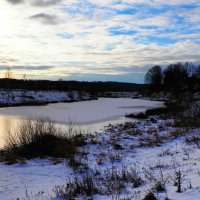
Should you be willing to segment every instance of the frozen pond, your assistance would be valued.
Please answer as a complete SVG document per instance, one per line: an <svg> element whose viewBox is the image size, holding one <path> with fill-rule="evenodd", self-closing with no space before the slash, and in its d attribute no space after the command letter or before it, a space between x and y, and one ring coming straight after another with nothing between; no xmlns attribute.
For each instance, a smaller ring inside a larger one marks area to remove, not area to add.
<svg viewBox="0 0 200 200"><path fill-rule="evenodd" d="M108 124L112 124L121 123L127 121L133 121L133 119L128 119L124 117L126 113L134 113L143 112L147 109L152 108L164 106L162 102L145 100L138 99L120 98L100 98L99 100L78 102L72 103L61 103L51 104L44 106L24 106L18 107L0 108L0 147L4 146L6 134L15 130L17 125L21 120L31 118L48 118L56 122L59 127L63 128L70 121L72 121L81 128L93 132L98 131Z"/></svg>

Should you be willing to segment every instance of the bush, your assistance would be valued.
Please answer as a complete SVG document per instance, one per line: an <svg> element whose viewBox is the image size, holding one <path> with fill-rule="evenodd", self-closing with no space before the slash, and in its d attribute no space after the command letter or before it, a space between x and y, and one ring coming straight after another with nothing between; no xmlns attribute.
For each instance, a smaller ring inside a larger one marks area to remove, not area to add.
<svg viewBox="0 0 200 200"><path fill-rule="evenodd" d="M27 159L39 157L60 157L64 158L69 157L77 153L77 148L85 144L85 140L82 134L73 135L71 131L64 133L57 129L54 122L43 120L45 119L38 119L36 120L29 120L21 123L18 130L15 135L10 135L6 140L6 144L5 148L1 152L1 160L7 162L12 158L12 160L23 158L27 158Z"/></svg>
<svg viewBox="0 0 200 200"><path fill-rule="evenodd" d="M144 113L138 113L136 114L132 113L130 114L126 114L125 117L130 118L144 119L148 118L146 117L148 116Z"/></svg>
<svg viewBox="0 0 200 200"><path fill-rule="evenodd" d="M66 185L56 187L55 191L57 196L63 199L75 199L79 197L83 197L81 199L85 197L92 196L97 194L104 195L118 195L126 188L126 184L131 183L133 183L133 186L138 187L142 185L143 184L143 180L141 179L136 171L132 169L129 170L123 167L122 170L113 169L112 167L112 169L108 169L103 172L105 173L93 173L85 175L79 177L75 177L67 182Z"/></svg>
<svg viewBox="0 0 200 200"><path fill-rule="evenodd" d="M150 192L142 199L145 200L157 200L157 199L153 193L151 192Z"/></svg>
<svg viewBox="0 0 200 200"><path fill-rule="evenodd" d="M74 197L79 196L79 195L83 197L91 196L97 193L98 189L93 177L91 176L86 175L81 177L76 177L73 179L69 179L69 180L66 185L66 188L65 186L61 187L57 187L55 188L55 192L57 195L57 196L67 200L70 199L74 199Z"/></svg>
<svg viewBox="0 0 200 200"><path fill-rule="evenodd" d="M159 182L155 185L155 189L159 192L164 192L166 190L164 184L163 184L160 182Z"/></svg>
<svg viewBox="0 0 200 200"><path fill-rule="evenodd" d="M155 115L159 115L168 113L169 112L169 108L167 107L162 107L158 108L149 109L144 113L148 116Z"/></svg>
<svg viewBox="0 0 200 200"><path fill-rule="evenodd" d="M199 149L200 147L200 137L199 133L194 133L194 134L187 136L186 137L185 142L188 143L196 144Z"/></svg>
<svg viewBox="0 0 200 200"><path fill-rule="evenodd" d="M175 119L175 124L176 126L187 127L199 127L200 125L200 102L192 102L194 103L186 104L184 107L183 112L179 113Z"/></svg>
<svg viewBox="0 0 200 200"><path fill-rule="evenodd" d="M142 119L146 119L147 117L155 115L164 116L164 117L167 116L167 117L170 116L175 116L182 111L182 106L177 104L178 103L165 103L165 107L155 108L149 109L145 111L147 112L143 113L144 112L133 114L135 113L126 114L125 117L132 118Z"/></svg>

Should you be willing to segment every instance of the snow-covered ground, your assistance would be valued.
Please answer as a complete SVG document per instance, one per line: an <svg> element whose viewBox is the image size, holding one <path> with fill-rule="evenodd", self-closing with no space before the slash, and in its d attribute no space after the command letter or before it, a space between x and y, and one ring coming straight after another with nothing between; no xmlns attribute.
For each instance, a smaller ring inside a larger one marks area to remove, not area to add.
<svg viewBox="0 0 200 200"><path fill-rule="evenodd" d="M93 152L89 156L89 166L93 166L93 170L97 167L100 172L104 171L108 168L112 168L120 170L124 168L129 169L133 169L145 182L139 187L135 188L129 182L123 190L121 195L114 194L123 198L125 197L131 199L141 200L148 192L152 190L157 198L157 199L162 200L167 197L171 200L187 200L191 199L196 200L200 200L200 150L196 144L191 145L186 143L186 138L197 134L199 137L199 129L187 130L180 128L175 128L171 125L171 121L160 120L153 122L147 120L133 123L127 123L126 125L110 126L108 130L103 134L99 134L94 138L96 145L89 145L89 152ZM178 194L175 184L177 181L177 174L180 170L182 176L181 181L182 192ZM155 185L159 182L164 183L166 188L166 192L159 192L154 189ZM111 199L112 196L96 195L95 199L101 200L106 199ZM117 144L121 146L118 146L119 150L114 150ZM119 153L116 160L111 160ZM102 164L98 165L99 159Z"/></svg>
<svg viewBox="0 0 200 200"><path fill-rule="evenodd" d="M49 199L53 196L56 197L52 190L56 185L64 184L69 177L72 172L72 169L68 168L64 162L60 164L54 165L51 161L42 159L44 160L31 160L24 164L8 165L0 164L0 199L5 200L16 200L17 198L22 199L31 199L36 200L38 195L38 199Z"/></svg>
<svg viewBox="0 0 200 200"><path fill-rule="evenodd" d="M0 92L0 104L10 104L8 105L17 104L31 102L52 102L56 101L60 102L61 101L74 100L78 101L79 100L86 99L84 100L90 99L90 95L87 93L83 92L71 91L73 92L55 91L39 91L19 90L12 90L8 91L8 90L1 89Z"/></svg>
<svg viewBox="0 0 200 200"><path fill-rule="evenodd" d="M122 184L120 192L113 190L113 195L103 194L106 188L99 194L94 196L94 200L118 199L126 199L141 200L151 190L155 195L158 200L163 200L167 197L171 200L200 200L200 150L196 144L189 144L185 142L187 137L191 137L195 135L199 136L199 129L186 129L173 127L173 120L157 120L153 119L116 125L114 126L111 125L103 132L87 137L88 144L82 148L76 158L83 165L76 169L71 169L65 160L55 166L53 163L55 161L42 160L33 160L27 161L27 164L17 164L9 166L0 163L0 199L8 200L17 198L24 199L47 199L54 198L55 194L53 190L57 186L63 185L67 181L75 176L80 177L86 174L91 174L94 179L100 181L99 176L102 177L108 175L108 170L114 173L120 174L123 169L132 171L136 176L141 178L142 182L135 188L132 182L128 181L116 182L116 184ZM176 192L178 187L173 183L177 182L177 176L180 171L181 177L181 193ZM160 181L165 185L166 191L160 192L155 189L155 185ZM108 188L114 183L110 180L105 178ZM104 184L99 181L100 187L103 188ZM84 199L82 196L76 199Z"/></svg>

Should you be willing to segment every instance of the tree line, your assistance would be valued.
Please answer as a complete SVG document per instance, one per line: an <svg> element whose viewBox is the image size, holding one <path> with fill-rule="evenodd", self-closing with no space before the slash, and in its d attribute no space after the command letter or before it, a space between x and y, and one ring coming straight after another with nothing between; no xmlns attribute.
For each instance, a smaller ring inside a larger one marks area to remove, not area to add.
<svg viewBox="0 0 200 200"><path fill-rule="evenodd" d="M157 65L154 66L149 69L145 76L145 83L148 84L150 93L151 92L155 92L164 91L172 94L175 95L186 92L194 93L200 91L200 65L195 65L191 63L185 62L187 63L179 63L171 64L167 66L163 69L161 66Z"/></svg>
<svg viewBox="0 0 200 200"><path fill-rule="evenodd" d="M146 85L142 84L129 83L115 82L89 82L69 81L65 81L61 80L57 81L43 80L36 80L16 79L10 78L6 78L0 79L0 88L5 89L7 89L9 84L9 89L13 89L34 90L48 90L69 91L83 91L91 93L106 92L116 92L125 91L129 92L138 91L142 91Z"/></svg>

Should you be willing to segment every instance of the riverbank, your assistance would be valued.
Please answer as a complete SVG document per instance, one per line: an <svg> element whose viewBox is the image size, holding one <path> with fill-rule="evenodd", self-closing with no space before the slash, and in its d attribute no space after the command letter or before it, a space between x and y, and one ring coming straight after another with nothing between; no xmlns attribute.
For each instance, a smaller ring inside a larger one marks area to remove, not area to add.
<svg viewBox="0 0 200 200"><path fill-rule="evenodd" d="M83 101L89 101L98 100L98 98L94 98L93 97L86 99L73 100L69 100L53 101L29 101L20 103L6 104L8 103L2 104L0 104L0 108L13 107L28 106L39 106L51 104L62 103L73 103Z"/></svg>
<svg viewBox="0 0 200 200"><path fill-rule="evenodd" d="M1 192L0 197L3 199L32 199L69 199L82 199L92 198L96 200L109 199L133 199L142 200L149 195L153 195L154 199L161 200L172 199L176 200L180 199L185 200L193 199L196 200L200 199L200 180L199 171L200 163L199 159L200 151L199 147L200 143L199 133L200 129L196 128L181 128L175 127L172 119L162 120L154 117L149 119L115 125L109 125L106 130L95 135L88 135L85 140L86 144L80 148L73 160L69 159L57 159L53 158L47 159L39 159L27 160L25 165L23 162L8 166L2 163L0 165L1 172L0 177L3 183L0 187Z"/></svg>
<svg viewBox="0 0 200 200"><path fill-rule="evenodd" d="M70 103L81 101L97 100L99 98L94 97L88 93L75 91L68 92L60 91L42 91L14 90L9 90L1 89L0 92L0 108L5 107L10 107L27 106L46 105L50 103L59 103L63 102Z"/></svg>
<svg viewBox="0 0 200 200"><path fill-rule="evenodd" d="M164 101L164 102L169 100L169 96L162 94L160 94L157 96L148 97L143 95L138 92L105 92L97 93L95 97L89 93L81 91L60 91L32 90L12 90L0 89L0 108L5 107L10 107L29 106L46 105L52 103L70 103L82 101L98 100L100 98L124 98L141 99L155 101Z"/></svg>

